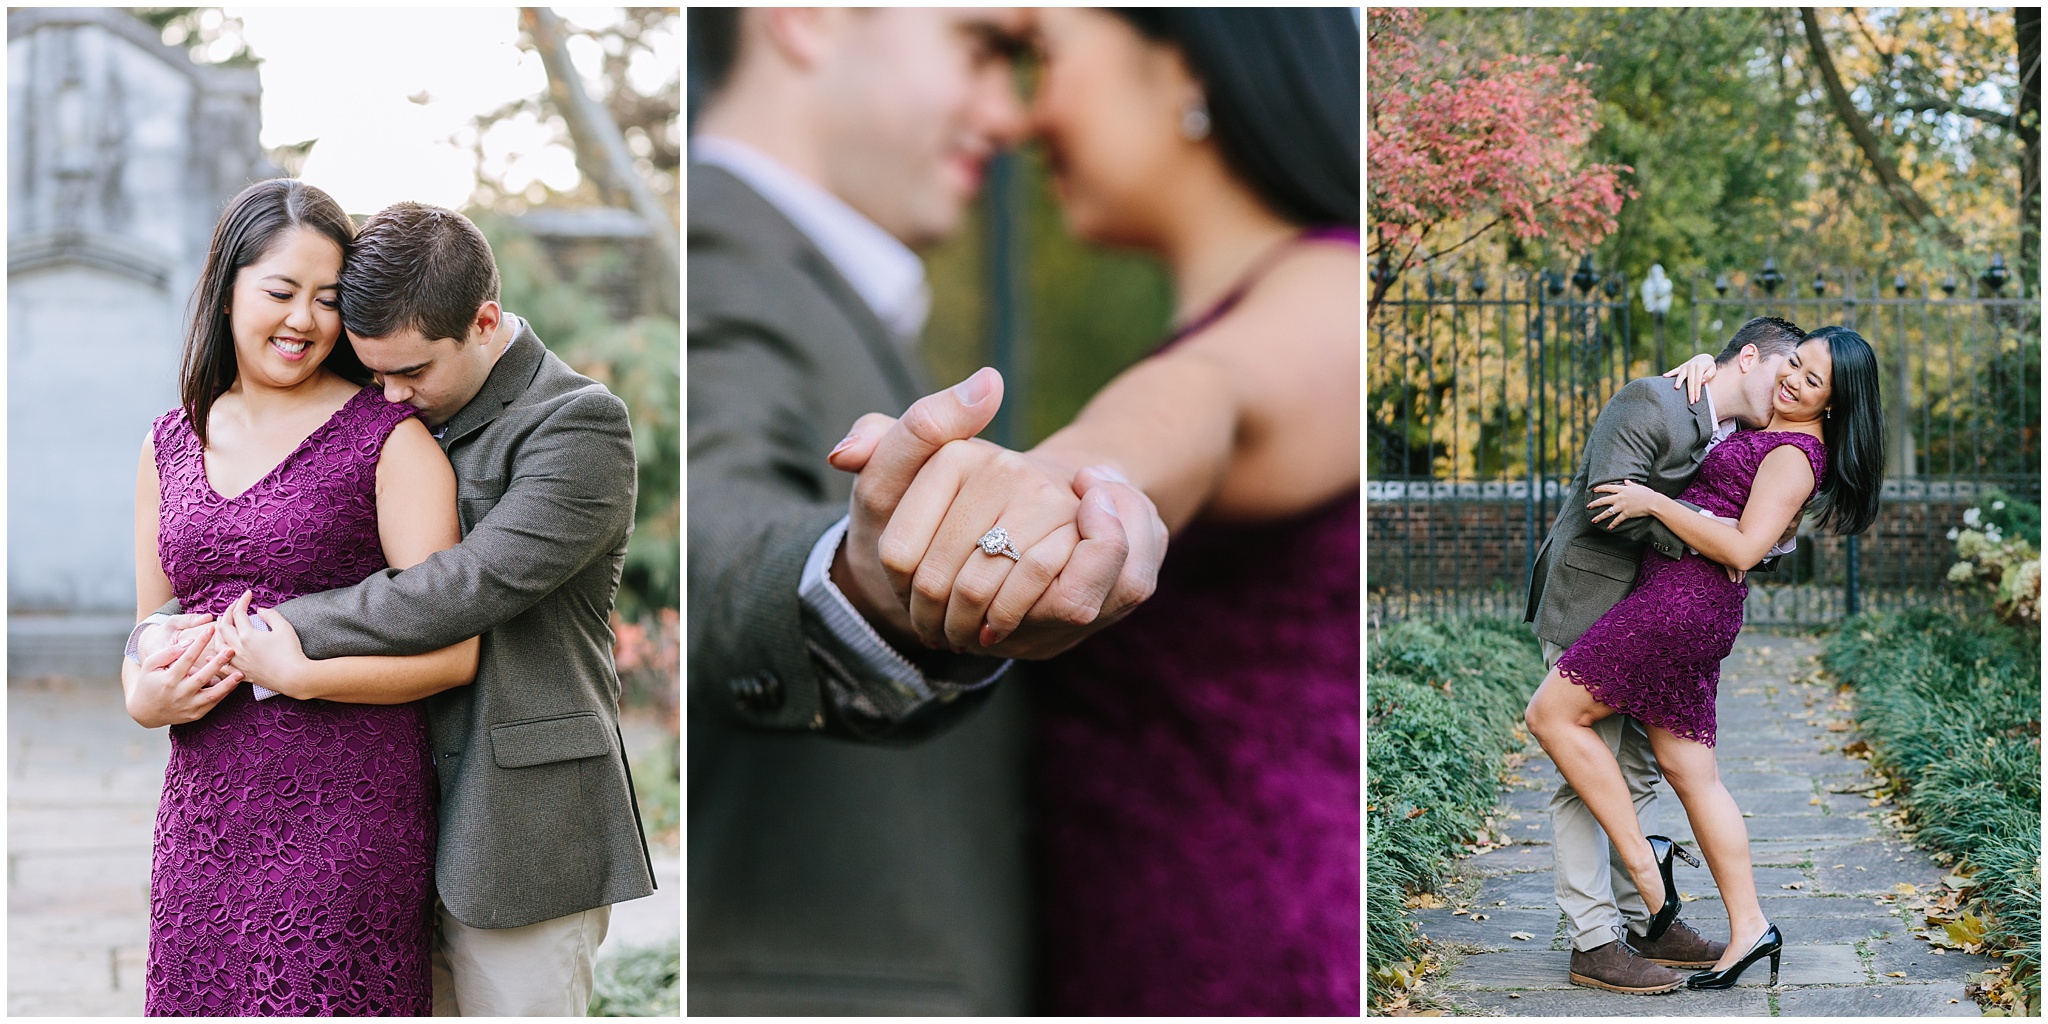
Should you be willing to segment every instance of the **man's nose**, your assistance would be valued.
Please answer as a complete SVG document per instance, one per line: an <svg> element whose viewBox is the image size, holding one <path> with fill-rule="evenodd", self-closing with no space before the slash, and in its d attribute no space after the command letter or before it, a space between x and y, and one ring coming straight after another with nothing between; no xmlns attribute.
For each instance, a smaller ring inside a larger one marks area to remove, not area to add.
<svg viewBox="0 0 2048 1024"><path fill-rule="evenodd" d="M394 404L404 403L410 399L412 392L410 387L396 380L389 378L383 378L381 383L387 402Z"/></svg>

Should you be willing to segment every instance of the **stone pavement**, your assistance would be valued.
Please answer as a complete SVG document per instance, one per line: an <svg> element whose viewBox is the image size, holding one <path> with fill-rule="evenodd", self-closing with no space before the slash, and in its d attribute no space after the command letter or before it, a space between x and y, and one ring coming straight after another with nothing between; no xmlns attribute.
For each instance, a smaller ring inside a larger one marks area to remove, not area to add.
<svg viewBox="0 0 2048 1024"><path fill-rule="evenodd" d="M142 981L148 942L147 896L154 815L169 747L167 730L141 730L124 713L118 681L46 677L8 681L8 1015L139 1016L143 1009ZM623 947L664 942L680 933L680 864L676 850L654 850L658 890L652 897L617 905L600 958ZM637 729L627 726L628 750L667 740L661 728Z"/></svg>
<svg viewBox="0 0 2048 1024"><path fill-rule="evenodd" d="M1846 709L1829 687L1807 681L1822 645L1812 637L1746 632L1724 665L1719 704L1719 763L1726 785L1747 816L1759 891L1767 915L1787 939L1778 989L1768 987L1768 963L1751 967L1735 990L1633 996L1573 986L1567 980L1570 949L1554 896L1548 801L1559 780L1552 762L1533 741L1497 824L1513 843L1468 857L1438 893L1444 907L1409 911L1438 948L1463 951L1429 985L1442 1002L1464 1013L1545 1016L1979 1016L1979 1008L1964 992L1966 975L1991 965L1989 958L1935 950L1910 934L1911 912L1894 904L1894 887L1902 882L1933 889L1945 870L1889 833L1860 790L1873 783L1862 763L1838 750L1853 739ZM1727 921L1708 871L1676 865L1684 919L1711 938L1726 940ZM1657 811L1662 832L1698 852L1681 805L1665 787Z"/></svg>

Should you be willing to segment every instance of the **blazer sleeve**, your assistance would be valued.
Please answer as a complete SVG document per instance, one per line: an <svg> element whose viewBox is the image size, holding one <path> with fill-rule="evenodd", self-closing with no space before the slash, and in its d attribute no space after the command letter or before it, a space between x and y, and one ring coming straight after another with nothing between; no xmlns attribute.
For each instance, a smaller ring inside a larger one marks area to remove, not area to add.
<svg viewBox="0 0 2048 1024"><path fill-rule="evenodd" d="M1633 480L1656 488L1659 483L1654 468L1674 446L1692 443L1673 436L1672 419L1648 388L1624 386L1594 423L1586 445L1589 461L1588 491L1604 484ZM1627 539L1648 545L1674 561L1683 557L1687 546L1657 518L1644 515L1611 527L1604 523L1594 525Z"/></svg>
<svg viewBox="0 0 2048 1024"><path fill-rule="evenodd" d="M831 377L773 316L693 310L688 339L688 678L693 713L734 717L756 728L803 730L867 742L915 743L944 731L971 714L986 698L1000 659L910 652L907 673L886 676L869 670L803 602L800 584L813 549L847 512L846 503L827 498L825 453L838 436L823 437L815 421L816 389L834 386Z"/></svg>
<svg viewBox="0 0 2048 1024"><path fill-rule="evenodd" d="M635 511L636 467L630 423L624 402L601 388L590 388L566 400L519 444L504 491L460 543L406 570L385 569L355 586L296 598L278 607L297 632L307 655L315 659L372 654L413 654L438 649L485 632L521 614L594 562L616 550L630 534Z"/></svg>

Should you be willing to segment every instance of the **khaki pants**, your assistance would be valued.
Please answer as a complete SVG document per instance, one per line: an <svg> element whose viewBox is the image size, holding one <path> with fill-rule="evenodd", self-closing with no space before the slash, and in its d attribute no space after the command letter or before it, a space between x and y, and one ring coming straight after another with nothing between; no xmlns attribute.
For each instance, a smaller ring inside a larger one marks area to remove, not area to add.
<svg viewBox="0 0 2048 1024"><path fill-rule="evenodd" d="M1561 782L1551 802L1555 892L1559 904L1568 919L1570 939L1574 950L1587 951L1615 940L1615 928L1625 920L1639 931L1645 930L1650 915L1643 900L1602 827L1569 783ZM1645 727L1633 718L1616 713L1595 724L1595 731L1616 756L1644 834L1653 834L1660 772ZM1547 667L1554 667L1563 649L1547 641L1542 643Z"/></svg>
<svg viewBox="0 0 2048 1024"><path fill-rule="evenodd" d="M455 920L437 900L438 928L432 960L435 1016L586 1016L592 992L594 959L609 926L609 905L522 927L503 929L476 929Z"/></svg>

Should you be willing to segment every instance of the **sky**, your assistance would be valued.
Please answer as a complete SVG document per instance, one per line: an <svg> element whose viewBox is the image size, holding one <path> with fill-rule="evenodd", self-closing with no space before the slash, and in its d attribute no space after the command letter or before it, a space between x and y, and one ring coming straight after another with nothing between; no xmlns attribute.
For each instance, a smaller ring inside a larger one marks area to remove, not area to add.
<svg viewBox="0 0 2048 1024"><path fill-rule="evenodd" d="M329 192L350 213L367 214L404 199L460 209L472 195L476 162L470 120L507 103L545 92L546 78L539 56L518 49L517 8L421 8L325 9L228 7L225 14L242 22L242 36L262 62L262 143L266 148L318 139L299 176ZM513 192L536 180L558 190L572 189L580 179L571 150L555 141L559 132L527 116L498 124L483 141L487 170L501 172ZM572 36L571 55L594 91L601 56L592 40ZM619 9L555 9L572 24L594 27L615 21Z"/></svg>

